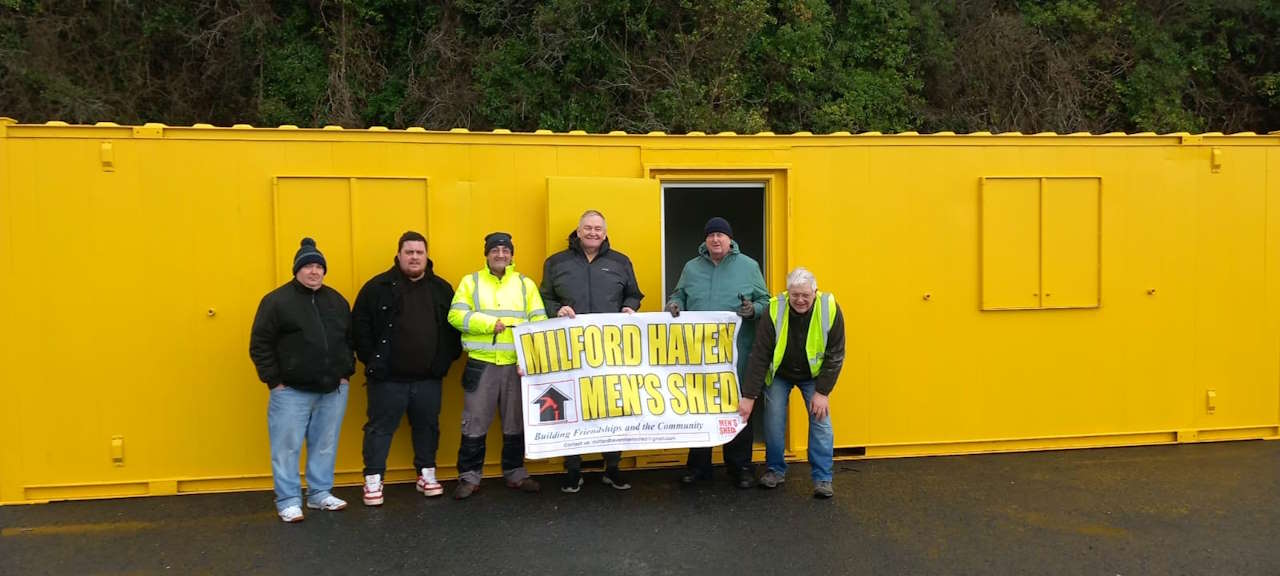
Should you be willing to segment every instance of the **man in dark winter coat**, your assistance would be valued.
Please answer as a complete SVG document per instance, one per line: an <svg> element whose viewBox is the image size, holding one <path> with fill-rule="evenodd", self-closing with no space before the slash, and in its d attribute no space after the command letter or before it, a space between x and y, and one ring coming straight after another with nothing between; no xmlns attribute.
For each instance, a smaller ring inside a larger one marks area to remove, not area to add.
<svg viewBox="0 0 1280 576"><path fill-rule="evenodd" d="M569 235L568 248L549 257L545 262L540 292L547 311L558 316L574 317L578 313L633 313L640 305L643 295L639 289L631 262L625 255L610 248L604 217L599 211L589 210L581 216L578 228ZM601 482L624 491L631 487L619 471L621 452L607 452L603 454L606 466ZM561 487L562 492L577 493L583 483L581 472L581 455L571 455L564 458L566 474Z"/></svg>
<svg viewBox="0 0 1280 576"><path fill-rule="evenodd" d="M427 496L440 496L444 490L436 478L436 455L439 439L439 414L441 406L441 381L452 363L461 353L459 334L448 322L447 315L453 293L450 283L433 274L433 263L427 258L427 241L420 233L409 231L400 237L395 263L389 270L370 279L359 292L353 312L354 340L358 357L365 364L368 398L368 420L364 428L363 453L365 480L363 502L369 507L383 504L383 480L391 441L402 416L407 414L412 433L417 490Z"/></svg>
<svg viewBox="0 0 1280 576"><path fill-rule="evenodd" d="M249 351L261 381L270 389L268 424L277 513L284 522L303 521L301 484L298 475L300 453L305 438L308 452L306 475L308 484L307 508L324 510L342 510L347 503L331 494L338 441L348 393L348 379L354 372L354 361L348 342L350 335L350 309L345 298L334 289L323 285L328 265L311 238L304 238L293 262L294 278L266 295L260 303L252 327Z"/></svg>

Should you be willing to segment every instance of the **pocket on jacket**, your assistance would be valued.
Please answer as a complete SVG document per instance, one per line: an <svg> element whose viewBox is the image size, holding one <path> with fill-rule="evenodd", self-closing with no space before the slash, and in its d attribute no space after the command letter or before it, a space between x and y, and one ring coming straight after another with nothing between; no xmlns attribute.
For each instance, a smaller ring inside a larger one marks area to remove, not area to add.
<svg viewBox="0 0 1280 576"><path fill-rule="evenodd" d="M482 375L487 365L479 361L468 359L465 365L461 380L462 388L467 392L474 392L478 387Z"/></svg>

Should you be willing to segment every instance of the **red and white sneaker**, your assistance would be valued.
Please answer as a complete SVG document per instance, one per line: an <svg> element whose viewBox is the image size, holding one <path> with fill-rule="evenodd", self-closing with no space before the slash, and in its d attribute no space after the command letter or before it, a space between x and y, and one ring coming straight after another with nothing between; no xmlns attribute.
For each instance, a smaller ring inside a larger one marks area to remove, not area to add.
<svg viewBox="0 0 1280 576"><path fill-rule="evenodd" d="M365 482L363 488L363 503L367 506L378 506L382 505L384 501L382 475L379 474L365 475Z"/></svg>
<svg viewBox="0 0 1280 576"><path fill-rule="evenodd" d="M443 495L443 486L436 480L435 473L435 468L423 468L417 480L416 489L427 497L433 497Z"/></svg>

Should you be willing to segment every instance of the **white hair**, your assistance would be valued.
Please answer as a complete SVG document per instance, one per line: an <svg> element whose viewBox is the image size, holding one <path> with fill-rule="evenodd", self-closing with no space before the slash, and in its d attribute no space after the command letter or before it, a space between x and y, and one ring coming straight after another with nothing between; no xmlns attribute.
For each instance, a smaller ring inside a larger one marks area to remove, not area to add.
<svg viewBox="0 0 1280 576"><path fill-rule="evenodd" d="M579 222L579 228L588 217L595 216L599 217L607 228L607 223L603 214L598 211L593 209L589 209L584 212L580 217Z"/></svg>
<svg viewBox="0 0 1280 576"><path fill-rule="evenodd" d="M787 275L787 288L794 286L802 286L806 285L816 292L818 287L817 281L813 273L804 267L797 267Z"/></svg>

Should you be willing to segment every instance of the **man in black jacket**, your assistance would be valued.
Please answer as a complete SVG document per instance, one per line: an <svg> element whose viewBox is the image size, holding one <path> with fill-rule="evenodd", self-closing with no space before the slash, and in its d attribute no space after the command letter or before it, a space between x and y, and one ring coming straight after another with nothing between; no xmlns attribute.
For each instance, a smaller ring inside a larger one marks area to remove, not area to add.
<svg viewBox="0 0 1280 576"><path fill-rule="evenodd" d="M573 317L578 313L633 313L640 305L643 295L639 289L631 262L625 255L610 248L604 217L599 211L588 210L581 216L579 226L568 238L568 248L549 257L545 262L540 292L547 311L561 317ZM606 452L602 454L607 465L601 482L624 491L631 487L619 471L621 452ZM561 492L577 493L583 484L581 473L581 455L571 455L564 458L566 474L561 485Z"/></svg>
<svg viewBox="0 0 1280 576"><path fill-rule="evenodd" d="M249 352L260 378L270 389L268 424L277 512L283 521L291 523L303 520L301 484L298 475L300 452L305 438L308 452L306 475L308 483L307 508L336 511L345 508L346 502L331 494L338 441L348 393L348 379L354 372L354 360L348 343L350 335L350 309L344 296L322 283L328 266L311 238L304 238L293 262L294 279L267 294L260 303L252 327Z"/></svg>
<svg viewBox="0 0 1280 576"><path fill-rule="evenodd" d="M354 338L357 356L366 366L368 401L368 420L364 428L363 453L365 480L363 502L369 507L383 504L383 480L391 441L402 416L407 414L411 429L418 491L429 497L442 495L443 488L436 478L435 461L439 438L439 414L441 406L441 381L452 363L461 353L459 333L448 323L447 316L453 293L450 283L433 274L433 262L427 258L427 241L419 232L407 231L400 238L395 263L389 270L370 279L358 293L353 312Z"/></svg>

